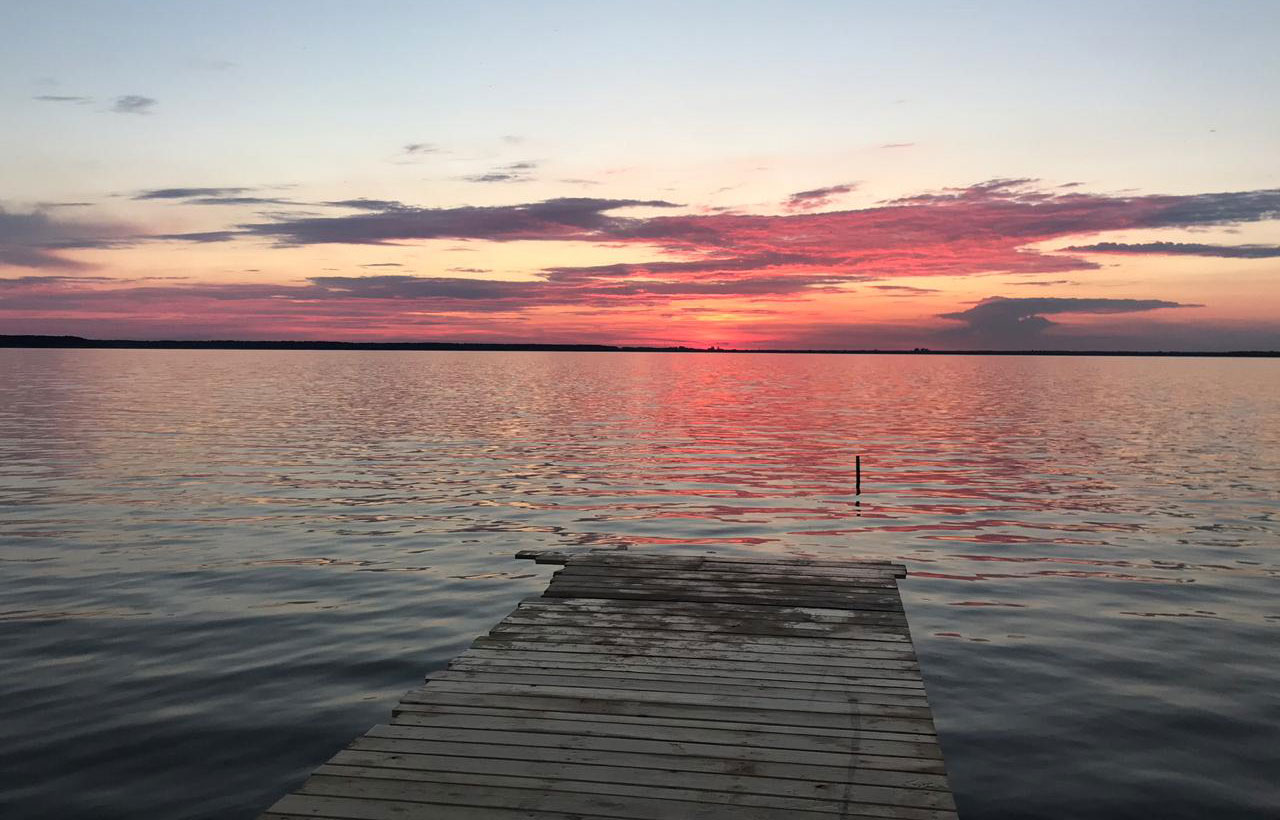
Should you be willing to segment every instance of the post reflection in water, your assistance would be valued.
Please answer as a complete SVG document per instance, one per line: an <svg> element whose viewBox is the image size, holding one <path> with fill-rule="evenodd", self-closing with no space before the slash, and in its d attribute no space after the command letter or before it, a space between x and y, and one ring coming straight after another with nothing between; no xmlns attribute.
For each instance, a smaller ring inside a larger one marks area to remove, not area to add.
<svg viewBox="0 0 1280 820"><path fill-rule="evenodd" d="M894 558L912 570L902 587L962 815L983 818L1258 817L1280 812L1277 626L1280 363L1271 360L888 356L40 350L4 350L0 398L0 539L0 718L10 740L0 748L0 778L18 817L248 817L385 713L395 698L543 584L547 573L508 559L518 549L592 548Z"/></svg>

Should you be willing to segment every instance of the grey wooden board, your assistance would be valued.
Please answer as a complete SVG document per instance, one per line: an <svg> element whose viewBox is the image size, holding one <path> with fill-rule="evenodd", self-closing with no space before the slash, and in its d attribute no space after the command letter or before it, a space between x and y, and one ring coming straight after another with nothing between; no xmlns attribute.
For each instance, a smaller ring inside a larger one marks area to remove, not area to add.
<svg viewBox="0 0 1280 820"><path fill-rule="evenodd" d="M939 790L946 790L943 767L940 760L868 753L857 741L850 742L846 750L835 752L814 752L712 743L705 741L673 740L663 737L622 737L561 732L521 731L509 728L483 729L472 726L460 729L400 724L375 726L364 737L406 740L432 745L432 750L416 747L403 750L421 753L441 753L509 759L528 759L539 748L653 755L659 769L679 763L659 759L665 757L688 757L735 762L745 760L778 765L773 770L777 776L789 776L777 773L808 766L846 769L851 766L876 770L864 782L870 784ZM602 758L586 762L604 764ZM757 773L765 776L769 770L761 769Z"/></svg>
<svg viewBox="0 0 1280 820"><path fill-rule="evenodd" d="M694 628L698 631L724 633L729 637L741 637L754 634L778 637L786 641L809 638L828 639L842 637L859 638L868 632L883 631L895 633L899 640L909 640L909 626L903 613L880 610L848 611L845 619L773 621L754 612L744 613L736 617L724 612L697 614L692 610L653 611L668 602L660 600L618 599L615 604L642 603L646 608L633 610L622 606L585 607L572 605L581 598L553 596L546 601L565 601L569 607L540 607L520 605L500 623L535 623L543 632L554 633L560 630L556 626L540 627L544 624L571 626L578 624L598 624L620 629L645 629L670 626L680 629Z"/></svg>
<svg viewBox="0 0 1280 820"><path fill-rule="evenodd" d="M684 630L646 629L629 629L583 626L556 626L553 630L520 623L507 624L500 623L491 630L490 637L517 640L548 640L590 643L606 643L619 640L632 639L654 643L668 640L705 645L720 645L746 650L755 646L757 651L771 651L787 653L788 646L798 652L840 654L847 651L870 650L885 646L910 645L910 637L904 630L885 627L859 627L855 638L819 638L723 633L708 633Z"/></svg>
<svg viewBox="0 0 1280 820"><path fill-rule="evenodd" d="M611 563L630 565L658 564L664 567L707 568L740 567L782 567L814 569L829 569L833 572L848 571L877 571L887 573L906 573L906 565L872 560L838 560L799 558L736 558L730 555L691 555L674 557L666 555L649 555L618 550L592 553L579 553L569 556L566 564Z"/></svg>
<svg viewBox="0 0 1280 820"><path fill-rule="evenodd" d="M526 651L508 648L494 649L477 639L477 644L464 652L458 659L483 660L524 660L539 663L595 663L618 664L640 668L655 666L662 668L676 667L672 661L677 659L688 662L677 667L682 671L703 670L735 671L748 674L759 673L821 679L873 676L921 681L919 664L911 656L877 657L875 653L841 653L836 664L807 663L796 659L804 656L775 653L727 653L703 652L701 657L684 655L676 651L639 654L625 647L597 652L576 652L568 645L551 642L535 642L533 649ZM486 637L486 640L504 644L510 642ZM550 658L540 653L552 653Z"/></svg>
<svg viewBox="0 0 1280 820"><path fill-rule="evenodd" d="M685 578L668 576L655 577L624 572L596 575L572 574L572 569L566 568L553 575L551 586L598 587L606 589L634 587L639 588L658 588L688 592L761 593L778 596L787 600L803 599L807 597L824 598L848 598L855 601L882 601L886 603L897 603L897 596L892 587L862 586L832 582L806 584L753 580L753 576L706 577L704 573L687 573Z"/></svg>
<svg viewBox="0 0 1280 820"><path fill-rule="evenodd" d="M708 637L772 636L789 640L812 638L827 640L844 638L865 640L868 633L875 631L886 631L901 635L906 634L906 625L902 619L876 618L841 625L813 624L798 625L788 628L757 620L719 618L715 620L705 619L694 619L678 616L590 613L561 614L541 613L518 610L501 621L501 626L527 625L542 630L556 631L560 628L608 628L616 630L657 629L664 631L694 632L703 633Z"/></svg>
<svg viewBox="0 0 1280 820"><path fill-rule="evenodd" d="M351 818L355 820L404 820L408 818L481 818L525 815L490 815L482 812L532 812L531 817L579 818L593 817L638 820L667 817L690 818L728 818L725 807L694 802L635 797L623 800L613 796L540 790L536 788L516 789L496 787L451 789L445 784L363 778L338 778L322 775L304 785L305 792L288 796L272 808L276 811L314 817ZM886 817L937 818L938 814L926 811L907 815L883 813L885 807L867 806L850 802L846 804L855 811L870 808L873 813L861 816ZM337 791L339 784L355 797L345 797L324 793ZM768 816L757 812L747 816L761 818ZM739 811L752 811L748 806Z"/></svg>
<svg viewBox="0 0 1280 820"><path fill-rule="evenodd" d="M529 694L446 691L438 689L427 700L421 696L406 696L392 714L442 706L499 706L509 708L558 711L577 711L587 715L597 713L708 720L818 728L831 726L839 717L828 711L811 711L772 709L765 705L714 705L647 701L630 698L615 699L597 696L606 693L601 690L591 690L597 697L575 697L552 694ZM865 730L936 736L931 719L882 714L860 710L845 717L844 727Z"/></svg>
<svg viewBox="0 0 1280 820"><path fill-rule="evenodd" d="M892 563L719 556L667 556L610 551L568 555L526 554L543 563L563 563L541 598L526 599L488 634L401 700L391 723L372 728L270 809L264 818L491 820L652 820L771 820L776 819L955 820L956 813L896 581L906 570Z"/></svg>
<svg viewBox="0 0 1280 820"><path fill-rule="evenodd" d="M549 791L588 792L602 795L651 797L699 802L713 802L727 807L740 806L773 810L772 818L777 818L781 812L815 811L821 815L839 814L840 803L833 799L793 798L737 792L720 792L670 787L648 783L640 785L571 779L569 770L556 777L538 778L538 787ZM528 788L529 778L470 772L449 772L326 764L316 770L316 775L328 775L458 784L476 786L504 786Z"/></svg>
<svg viewBox="0 0 1280 820"><path fill-rule="evenodd" d="M724 631L740 636L754 630L756 634L771 635L788 639L812 637L825 638L845 636L856 637L858 633L878 629L909 636L909 626L902 614L879 611L846 612L850 617L842 619L797 619L786 622L771 621L755 612L744 613L736 618L722 611L697 615L693 610L681 609L664 613L657 610L667 602L635 600L615 600L616 606L574 606L581 598L547 598L548 601L565 601L564 607L520 605L501 622L527 623L534 619L539 623L570 625L574 622L608 624L616 628L646 628L662 624L670 624L681 628L698 627L703 631ZM645 604L643 609L629 609L621 604ZM553 633L557 629L545 629Z"/></svg>
<svg viewBox="0 0 1280 820"><path fill-rule="evenodd" d="M753 558L708 554L700 556L684 556L675 562L670 556L632 552L609 552L596 551L571 555L567 564L576 564L602 562L617 562L629 565L637 565L655 563L664 566L678 566L700 568L723 566L774 566L809 569L829 569L833 571L875 571L893 573L905 571L905 565L897 563L880 561L825 559L801 559L781 557L767 557Z"/></svg>
<svg viewBox="0 0 1280 820"><path fill-rule="evenodd" d="M937 744L909 740L878 739L866 733L845 732L843 736L773 731L757 726L750 729L718 728L715 722L692 726L682 722L651 719L640 722L626 722L568 713L537 713L527 717L517 711L494 715L471 712L442 711L438 713L423 712L405 713L393 721L394 725L434 727L440 729L474 729L490 731L521 731L589 737L658 738L672 742L693 742L725 745L746 750L761 749L786 755L797 751L844 755L854 748L868 755L915 758L941 761L941 755Z"/></svg>
<svg viewBox="0 0 1280 820"><path fill-rule="evenodd" d="M838 805L836 801L768 796L764 794L744 794L729 792L710 792L693 789L656 787L652 784L603 783L598 780L569 780L558 778L538 778L535 786L548 792L589 793L597 796L651 798L691 802L716 803L720 810L734 805L749 813L745 816L776 818L783 811L789 816L801 811L800 817L835 817ZM351 777L426 783L466 785L482 787L530 788L530 779L510 777L506 775L480 775L469 773L377 769L372 766L350 766L324 765L315 774L331 777ZM709 806L705 810L714 811L717 807Z"/></svg>
<svg viewBox="0 0 1280 820"><path fill-rule="evenodd" d="M651 639L612 639L607 643L589 643L558 641L553 636L510 638L483 636L476 639L468 652L494 653L507 651L552 652L560 656L567 654L583 654L611 658L653 660L660 658L715 661L748 665L784 665L811 672L826 669L836 672L871 668L918 671L918 665L913 653L897 644L882 644L886 649L854 649L843 647L838 655L824 655L820 653L775 651L777 647L758 644L736 644L707 641L658 641Z"/></svg>
<svg viewBox="0 0 1280 820"><path fill-rule="evenodd" d="M860 609L878 611L902 611L900 603L865 596L861 597L826 595L788 595L778 590L760 590L742 591L719 588L701 591L676 589L659 585L635 585L607 587L596 585L587 586L562 584L554 584L543 594L552 598L607 598L662 601L689 601L713 603L735 603L766 606L797 605L853 610Z"/></svg>
<svg viewBox="0 0 1280 820"><path fill-rule="evenodd" d="M589 686L599 688L698 694L719 694L754 697L811 700L847 704L850 694L857 702L925 707L927 703L922 690L904 690L886 687L870 687L853 684L832 690L802 687L783 688L754 683L742 678L731 680L721 679L712 681L646 677L629 677L613 675L585 675L576 671L544 670L499 671L491 669L468 670L449 669L434 673L428 677L429 683L444 681L464 681L482 683L506 683L537 686Z"/></svg>
<svg viewBox="0 0 1280 820"><path fill-rule="evenodd" d="M840 646L842 641L889 641L909 643L911 638L905 625L890 623L856 623L844 625L838 630L806 634L761 628L750 624L734 624L727 622L719 628L706 623L670 622L660 616L647 616L634 618L631 623L609 622L602 619L540 617L513 614L496 626L491 632L501 630L561 633L583 629L607 629L621 637L631 632L695 632L699 635L685 635L683 639L737 640L799 646Z"/></svg>
<svg viewBox="0 0 1280 820"><path fill-rule="evenodd" d="M375 728L348 746L352 750L511 760L550 760L587 765L624 766L635 768L738 775L749 769L752 776L825 782L841 782L857 771L857 784L881 788L914 789L937 792L946 790L945 775L908 770L906 764L911 758L888 758L851 753L834 763L796 763L709 752L709 745L675 744L689 748L673 748L658 741L585 738L504 732L491 733L499 738L490 743L479 737L466 741L400 735L412 732L415 727L390 726ZM919 800L936 807L929 796L906 796L905 800ZM529 737L542 739L537 743L519 741ZM863 765L864 761L881 764L875 767ZM891 769L886 763L898 764ZM474 771L475 760L469 763ZM936 766L937 761L925 761Z"/></svg>
<svg viewBox="0 0 1280 820"><path fill-rule="evenodd" d="M785 576L792 580L807 579L823 580L827 583L877 583L885 585L894 583L902 574L891 570L880 568L840 568L771 564L756 564L708 562L698 565L683 565L673 566L657 562L585 561L576 561L564 565L563 570L590 571L614 569L619 572L694 573L704 575L710 580L728 580L735 576L770 575Z"/></svg>
<svg viewBox="0 0 1280 820"><path fill-rule="evenodd" d="M368 801L315 798L290 794L289 812L270 811L260 816L260 820L372 820L416 820L421 817L436 820L614 820L598 815L556 813L527 810L505 810L488 807L443 807L420 804L398 809L390 813L380 805L383 801ZM369 815L368 811L379 811L384 813ZM279 805L286 805L282 799Z"/></svg>
<svg viewBox="0 0 1280 820"><path fill-rule="evenodd" d="M893 611L901 612L901 604L897 597L878 590L810 586L798 591L761 583L703 583L652 578L616 579L600 580L596 577L569 576L553 579L545 595L549 597L587 597L626 598L619 593L663 593L672 600L709 600L718 597L740 598L742 603L757 603L767 606L776 606L783 603L820 605L849 610ZM565 594L566 590L574 590L573 596ZM603 594L592 595L593 590Z"/></svg>
<svg viewBox="0 0 1280 820"><path fill-rule="evenodd" d="M557 660L553 671L569 671L579 677L614 677L625 676L635 680L666 680L705 683L723 682L733 685L736 681L755 682L764 686L799 689L809 691L842 691L845 686L865 686L914 691L923 695L923 683L908 673L897 679L871 669L865 675L792 675L736 665L725 664L727 668L713 669L674 667L669 662L644 664L647 659L639 659L630 663L613 663L595 659L582 662ZM497 658L487 659L464 653L449 663L448 670L545 673L548 667L523 659L513 659L502 654Z"/></svg>
<svg viewBox="0 0 1280 820"><path fill-rule="evenodd" d="M819 606L849 610L903 612L898 597L877 592L860 593L852 590L823 587L810 587L799 593L762 584L697 584L693 586L680 586L691 582L665 582L661 579L619 579L611 583L601 583L582 578L554 579L544 595L553 598L577 597L592 598L643 599L647 596L658 600L742 603L767 606L777 606L782 604Z"/></svg>
<svg viewBox="0 0 1280 820"><path fill-rule="evenodd" d="M763 572L804 576L820 576L830 578L860 577L887 580L891 581L898 577L898 572L888 567L877 567L865 565L852 565L837 567L820 567L762 562L738 563L707 561L697 566L697 571L720 573L744 573L751 574ZM596 565L586 562L575 562L571 565L578 567ZM640 568L648 568L645 564L634 563L630 565Z"/></svg>
<svg viewBox="0 0 1280 820"><path fill-rule="evenodd" d="M558 578L580 577L585 578L649 578L703 582L710 580L719 583L757 583L848 588L856 590L893 590L896 586L894 579L883 574L847 573L839 575L788 571L771 571L760 569L750 572L741 571L727 572L700 570L686 570L638 567L617 568L601 564L571 564L560 570L554 576Z"/></svg>
<svg viewBox="0 0 1280 820"><path fill-rule="evenodd" d="M854 621L868 613L846 609L809 607L776 603L766 606L671 601L657 602L611 599L573 598L547 598L539 596L523 599L518 606L518 610L533 609L557 611L596 611L602 609L621 613L634 611L639 612L681 614L697 614L705 617L726 616L776 619L782 624L799 623L845 623Z"/></svg>
<svg viewBox="0 0 1280 820"><path fill-rule="evenodd" d="M717 604L713 602L699 602L695 603L675 601L653 602L622 599L575 598L540 598L535 601L523 600L512 614L553 614L594 613L601 612L618 616L661 615L671 617L692 617L709 620L746 620L785 629L834 627L877 619L906 623L905 613L887 610L811 609L797 607L763 606Z"/></svg>
<svg viewBox="0 0 1280 820"><path fill-rule="evenodd" d="M832 672L856 675L867 669L882 669L896 671L916 671L916 659L910 654L894 654L869 650L844 650L838 655L823 655L821 650L808 650L803 654L770 651L777 648L767 645L688 641L662 641L622 638L597 639L597 643L585 642L570 643L552 637L517 636L499 637L486 636L476 639L467 654L488 656L502 652L555 653L550 657L542 658L541 663L563 659L567 655L627 660L676 662L686 658L691 664L703 661L739 664L740 668L752 669L754 665L766 669L784 665L800 671L813 672L821 670L825 661Z"/></svg>
<svg viewBox="0 0 1280 820"><path fill-rule="evenodd" d="M888 705L868 702L851 693L845 701L821 699L781 698L751 696L603 688L584 681L581 686L529 685L469 681L437 680L420 689L412 690L402 697L402 704L430 702L438 693L553 697L604 700L624 700L633 704L685 705L712 708L751 709L801 712L834 716L828 719L846 718L855 713L860 716L876 715L928 720L931 716L926 706Z"/></svg>
<svg viewBox="0 0 1280 820"><path fill-rule="evenodd" d="M896 577L890 573L858 571L838 571L810 570L793 567L728 565L721 569L713 565L689 567L614 562L610 563L571 563L554 572L553 578L577 577L605 579L642 578L660 578L698 583L754 583L783 585L792 587L810 584L826 587L840 587L858 591L893 590L896 586Z"/></svg>
<svg viewBox="0 0 1280 820"><path fill-rule="evenodd" d="M412 709L398 708L392 722L410 725L423 725L444 716L464 718L479 716L503 718L509 720L525 719L590 721L591 723L643 727L687 728L702 730L747 732L768 735L770 743L781 748L809 748L808 742L824 742L829 739L843 744L856 740L879 740L936 745L938 739L931 735L868 729L864 721L857 727L839 727L828 721L826 725L810 727L790 724L742 723L725 714L704 715L700 718L661 716L642 714L620 714L600 708L580 710L579 704L569 701L562 703L568 711L557 711L554 706L543 708L490 703L482 706L451 704L414 704Z"/></svg>
<svg viewBox="0 0 1280 820"><path fill-rule="evenodd" d="M708 631L750 632L797 637L812 635L820 637L836 637L856 633L859 627L872 626L886 626L901 630L906 628L906 617L897 613L863 611L854 613L843 622L786 621L778 622L752 614L735 617L727 614L699 615L671 612L665 613L609 608L600 608L594 611L552 610L521 606L503 619L504 623L567 624L584 623L605 624L622 628L635 628L642 625L661 624L671 627L692 628Z"/></svg>
<svg viewBox="0 0 1280 820"><path fill-rule="evenodd" d="M606 757L580 753L578 759L555 757L533 757L522 759L503 757L487 759L483 773L544 779L566 776L581 780L639 785L648 784L713 792L756 794L820 800L835 795L862 803L876 803L920 809L954 809L950 794L944 791L886 787L844 781L848 770L840 775L843 780L827 782L804 778L776 777L758 774L756 764L741 761L733 772L703 771L683 766L666 770L634 765L636 761L644 762L641 756L608 757L611 763L596 762ZM336 765L359 765L368 767L425 771L478 772L477 758L413 753L399 749L351 748L337 754L330 762ZM859 778L869 773L851 766L853 777ZM371 746L382 745L363 737L358 743ZM692 766L701 759L689 758ZM395 742L387 741L385 745L395 747Z"/></svg>
<svg viewBox="0 0 1280 820"><path fill-rule="evenodd" d="M886 562L848 561L803 561L783 559L735 559L723 556L689 556L674 560L668 556L658 556L635 553L615 553L594 552L569 555L560 554L526 555L540 564L557 564L563 566L610 566L622 568L658 568L682 571L727 572L794 572L802 574L824 573L834 576L860 575L868 577L901 578L908 574L905 565Z"/></svg>
<svg viewBox="0 0 1280 820"><path fill-rule="evenodd" d="M738 581L750 581L754 578L768 578L769 582L790 583L816 583L820 585L845 585L890 588L895 587L896 578L892 573L875 570L839 570L818 568L812 569L772 565L724 565L704 564L696 567L668 566L657 563L645 564L613 562L602 563L574 562L563 567L555 574L568 575L618 576L689 578L693 580Z"/></svg>

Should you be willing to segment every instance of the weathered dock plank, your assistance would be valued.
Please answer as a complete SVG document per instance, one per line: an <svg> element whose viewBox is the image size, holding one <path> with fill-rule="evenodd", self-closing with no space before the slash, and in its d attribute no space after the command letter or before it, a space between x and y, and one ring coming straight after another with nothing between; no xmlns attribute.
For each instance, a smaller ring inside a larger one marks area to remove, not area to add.
<svg viewBox="0 0 1280 820"><path fill-rule="evenodd" d="M906 568L889 562L647 555L604 551L573 554L532 552L517 556L560 566L541 597L527 599L468 650L403 697L391 720L358 738L262 815L263 820L489 819L574 820L841 818L875 820L953 820L957 816L897 585Z"/></svg>

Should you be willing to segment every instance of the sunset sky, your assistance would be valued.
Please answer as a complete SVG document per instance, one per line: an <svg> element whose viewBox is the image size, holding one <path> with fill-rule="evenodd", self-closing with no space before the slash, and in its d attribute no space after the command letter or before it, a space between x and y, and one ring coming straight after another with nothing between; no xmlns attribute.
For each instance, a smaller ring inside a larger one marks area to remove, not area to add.
<svg viewBox="0 0 1280 820"><path fill-rule="evenodd" d="M1280 2L877 3L837 2L67 2L8 1L0 33L0 333L72 334L95 338L563 342L752 347L1280 349Z"/></svg>

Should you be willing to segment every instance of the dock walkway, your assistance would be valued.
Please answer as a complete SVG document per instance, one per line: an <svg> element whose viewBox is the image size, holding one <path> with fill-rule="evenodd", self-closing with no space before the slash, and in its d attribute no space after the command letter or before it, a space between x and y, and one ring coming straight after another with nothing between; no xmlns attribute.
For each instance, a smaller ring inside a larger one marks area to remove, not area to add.
<svg viewBox="0 0 1280 820"><path fill-rule="evenodd" d="M390 724L378 726L348 746L262 815L262 819L339 818L346 820L595 820L755 820L856 818L950 820L957 816L896 582L906 569L887 562L653 555L613 551L572 554L525 552L516 556L562 565L541 597L526 599L487 635L400 701Z"/></svg>

